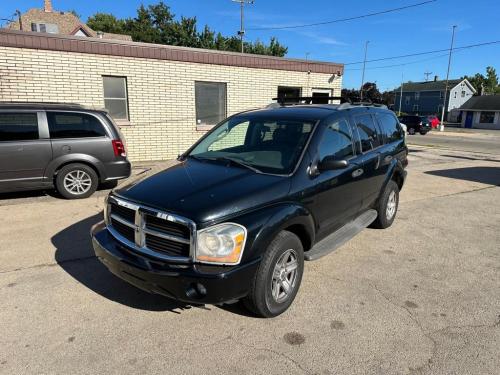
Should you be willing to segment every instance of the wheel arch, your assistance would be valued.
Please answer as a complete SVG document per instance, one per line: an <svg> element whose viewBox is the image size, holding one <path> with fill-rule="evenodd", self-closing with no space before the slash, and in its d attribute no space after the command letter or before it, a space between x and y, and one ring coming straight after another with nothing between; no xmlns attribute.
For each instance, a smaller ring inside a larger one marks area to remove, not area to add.
<svg viewBox="0 0 500 375"><path fill-rule="evenodd" d="M96 173L100 182L104 181L106 177L105 171L103 166L101 162L97 159L89 155L81 154L72 154L67 156L56 159L49 164L46 171L46 177L49 179L55 179L59 171L64 167L71 164L83 164L93 169Z"/></svg>

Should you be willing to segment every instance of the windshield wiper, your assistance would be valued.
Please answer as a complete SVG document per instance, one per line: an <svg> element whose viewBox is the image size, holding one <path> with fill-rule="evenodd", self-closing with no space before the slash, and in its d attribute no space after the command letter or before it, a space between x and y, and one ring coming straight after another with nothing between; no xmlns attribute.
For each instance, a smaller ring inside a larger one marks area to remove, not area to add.
<svg viewBox="0 0 500 375"><path fill-rule="evenodd" d="M261 173L262 172L258 169L254 167L239 160L224 156L219 156L221 157L211 158L211 160L222 161L227 161L234 164L235 165L239 166L252 170L252 171L257 173Z"/></svg>

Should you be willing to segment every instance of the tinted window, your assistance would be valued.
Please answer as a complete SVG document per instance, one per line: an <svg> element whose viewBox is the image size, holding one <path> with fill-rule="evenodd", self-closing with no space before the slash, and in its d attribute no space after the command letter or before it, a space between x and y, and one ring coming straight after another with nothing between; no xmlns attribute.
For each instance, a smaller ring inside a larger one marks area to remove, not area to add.
<svg viewBox="0 0 500 375"><path fill-rule="evenodd" d="M402 133L396 117L391 114L377 114L377 118L378 118L382 133L383 133L388 143L396 141L402 139Z"/></svg>
<svg viewBox="0 0 500 375"><path fill-rule="evenodd" d="M223 120L226 116L226 83L206 82L195 82L195 94L196 114L197 124L202 125L214 125Z"/></svg>
<svg viewBox="0 0 500 375"><path fill-rule="evenodd" d="M288 87L280 86L279 85L277 94L279 99L282 100L288 99L285 101L288 103L298 103L299 101L297 98L301 96L301 88L299 87Z"/></svg>
<svg viewBox="0 0 500 375"><path fill-rule="evenodd" d="M0 113L0 141L10 141L31 140L39 139L37 115L36 113Z"/></svg>
<svg viewBox="0 0 500 375"><path fill-rule="evenodd" d="M379 134L376 126L371 115L362 115L360 116L356 116L355 119L356 124L360 138L361 144L361 148L362 152L366 152L379 146L382 144L381 138Z"/></svg>
<svg viewBox="0 0 500 375"><path fill-rule="evenodd" d="M319 148L319 157L321 161L328 156L334 156L338 160L347 159L353 155L352 140L352 136L348 122L344 119L337 119L325 129Z"/></svg>
<svg viewBox="0 0 500 375"><path fill-rule="evenodd" d="M47 113L49 126L50 137L54 139L67 138L101 137L106 135L104 128L97 118L89 114L71 113L57 113L53 112L51 113Z"/></svg>

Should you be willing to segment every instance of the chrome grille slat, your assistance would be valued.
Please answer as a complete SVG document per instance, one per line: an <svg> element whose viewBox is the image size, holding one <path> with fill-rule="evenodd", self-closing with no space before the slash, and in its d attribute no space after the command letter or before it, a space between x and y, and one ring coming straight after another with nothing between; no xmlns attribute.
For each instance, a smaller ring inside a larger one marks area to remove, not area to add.
<svg viewBox="0 0 500 375"><path fill-rule="evenodd" d="M183 262L191 262L193 258L196 229L194 222L185 218L139 205L111 196L108 199L108 207L106 211L109 217L106 221L111 234L117 239L138 252L164 260ZM133 217L134 221L130 221Z"/></svg>

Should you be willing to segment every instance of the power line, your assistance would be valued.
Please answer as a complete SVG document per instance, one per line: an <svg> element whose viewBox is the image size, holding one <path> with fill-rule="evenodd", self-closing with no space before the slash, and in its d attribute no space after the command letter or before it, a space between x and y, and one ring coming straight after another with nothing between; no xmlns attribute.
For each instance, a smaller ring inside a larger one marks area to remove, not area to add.
<svg viewBox="0 0 500 375"><path fill-rule="evenodd" d="M395 67L399 67L408 65L415 64L431 60L437 59L448 56L448 53L444 54L442 54L438 56L434 56L429 58L421 59L409 62L396 64L387 65L372 67L367 67L366 70L379 69L390 68ZM364 68L347 68L349 69L344 69L344 71L360 71Z"/></svg>
<svg viewBox="0 0 500 375"><path fill-rule="evenodd" d="M384 61L394 59L410 57L436 53L445 52L449 52L450 48L445 49L435 50L430 51L415 53L396 56L387 57L369 60L365 62L371 62ZM451 49L453 51L462 50L482 46L496 44L500 43L500 39L495 41L487 42L469 45L460 47L456 47ZM365 61L359 61L355 62L346 63L343 65L352 65L363 64Z"/></svg>
<svg viewBox="0 0 500 375"><path fill-rule="evenodd" d="M356 16L345 18L337 19L333 20L307 24L296 25L277 27L268 27L250 28L246 29L255 31L260 30L275 30L292 29L310 27L343 22L370 17L378 15L390 13L399 11L420 6L435 2L438 0L429 0L423 2L401 7L389 9L382 11Z"/></svg>

